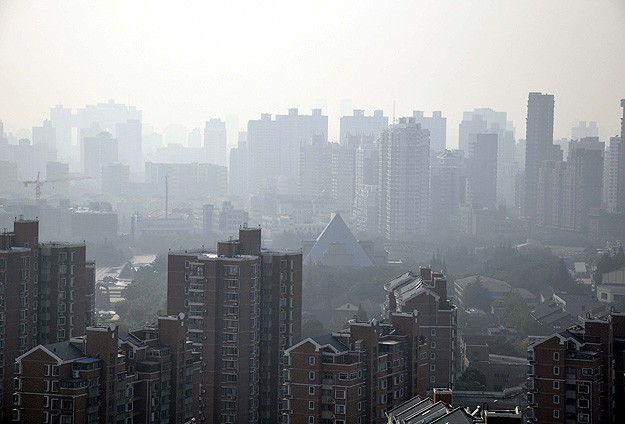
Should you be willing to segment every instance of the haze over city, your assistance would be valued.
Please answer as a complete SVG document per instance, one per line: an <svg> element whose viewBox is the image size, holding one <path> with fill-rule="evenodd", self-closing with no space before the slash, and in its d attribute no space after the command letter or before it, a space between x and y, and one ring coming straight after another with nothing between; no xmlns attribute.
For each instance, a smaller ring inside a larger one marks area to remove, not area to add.
<svg viewBox="0 0 625 424"><path fill-rule="evenodd" d="M544 424L625 424L625 1L463 0L267 2L56 1L0 0L0 423L51 424Z"/></svg>
<svg viewBox="0 0 625 424"><path fill-rule="evenodd" d="M550 92L556 96L555 138L568 137L571 124L576 120L596 121L604 138L618 133L618 122L607 119L625 87L625 57L621 52L625 33L625 7L621 0L591 1L406 1L384 2L341 1L289 2L146 2L18 1L6 0L0 3L0 56L2 64L0 115L11 133L37 124L56 103L75 108L111 99L142 108L145 122L162 131L168 123L180 123L192 129L208 117L238 116L238 129L244 131L248 119L257 119L261 113L285 113L290 106L306 110L320 106L329 117L329 139L338 138L338 117L357 109L383 109L391 116L394 101L396 117L408 115L415 109L444 111L451 128L456 128L463 111L482 106L507 111L516 128L518 138L524 138L525 98L528 91ZM449 131L449 146L457 144L455 131Z"/></svg>

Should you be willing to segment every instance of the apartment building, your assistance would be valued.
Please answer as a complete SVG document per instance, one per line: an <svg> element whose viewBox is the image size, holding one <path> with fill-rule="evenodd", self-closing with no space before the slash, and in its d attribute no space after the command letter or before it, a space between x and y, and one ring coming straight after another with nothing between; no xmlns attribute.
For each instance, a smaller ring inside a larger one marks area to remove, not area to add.
<svg viewBox="0 0 625 424"><path fill-rule="evenodd" d="M87 328L85 335L66 341L36 346L16 359L15 368L12 421L26 423L100 423L104 424L157 423L182 423L192 419L198 411L199 385L193 374L200 369L199 358L192 353L191 344L186 342L186 316L181 314L177 316L159 317L158 324L131 331L126 335L120 336L118 327L114 325Z"/></svg>
<svg viewBox="0 0 625 424"><path fill-rule="evenodd" d="M625 345L625 313L611 313L608 317L586 319L582 325L575 326L545 338L528 347L528 423L621 423L625 417L623 404L625 400L623 384Z"/></svg>
<svg viewBox="0 0 625 424"><path fill-rule="evenodd" d="M285 354L283 397L283 422L311 424L378 423L386 422L385 412L417 395L425 395L428 390L453 384L455 375L456 307L446 299L446 281L444 275L422 267L418 273L407 272L386 283L387 298L383 321L373 319L366 322L350 321L348 329L323 336L304 340L288 349Z"/></svg>
<svg viewBox="0 0 625 424"><path fill-rule="evenodd" d="M14 221L13 232L5 231L0 234L0 396L2 404L0 420L8 420L12 413L14 385L14 365L15 359L39 344L51 344L85 333L85 328L92 324L94 308L94 293L95 269L92 264L86 261L86 249L84 244L51 243L40 243L38 236L39 221L35 220L26 220L21 217Z"/></svg>
<svg viewBox="0 0 625 424"><path fill-rule="evenodd" d="M238 239L218 243L217 253L204 250L173 252L169 254L167 306L169 314L186 313L189 317L189 338L194 348L202 356L201 385L202 399L199 406L198 422L238 422L277 422L279 415L279 396L281 359L286 348L299 341L301 334L301 303L302 257L300 252L268 252L261 249L261 228L240 228Z"/></svg>
<svg viewBox="0 0 625 424"><path fill-rule="evenodd" d="M397 313L411 313L416 312L418 325L416 335L419 343L417 368L410 375L415 394L424 395L427 391L437 387L453 387L457 369L457 307L447 298L447 284L446 277L441 272L434 272L429 268L421 267L418 273L410 271L395 278L385 284L386 295L385 312L389 317Z"/></svg>

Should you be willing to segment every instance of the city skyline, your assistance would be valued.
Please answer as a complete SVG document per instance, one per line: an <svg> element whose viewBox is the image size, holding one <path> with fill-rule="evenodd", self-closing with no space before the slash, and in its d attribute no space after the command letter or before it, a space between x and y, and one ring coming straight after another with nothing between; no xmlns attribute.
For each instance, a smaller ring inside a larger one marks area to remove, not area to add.
<svg viewBox="0 0 625 424"><path fill-rule="evenodd" d="M618 133L618 124L611 117L625 87L625 60L619 53L619 41L625 39L625 6L619 2L490 2L480 8L471 2L400 2L391 7L383 3L365 4L350 2L298 5L276 2L268 6L227 4L205 6L194 2L178 8L169 3L84 5L78 2L51 2L33 7L27 2L8 1L0 5L0 55L6 65L0 91L10 95L0 105L0 116L8 133L39 125L56 103L73 109L110 99L135 105L144 111L144 121L162 132L169 123L179 123L191 130L213 117L238 122L238 130L244 130L248 119L258 119L261 113L283 114L292 106L306 112L319 106L329 118L329 140L337 140L339 119L354 109L383 109L389 118L411 115L413 110L441 110L448 119L448 143L457 146L457 127L464 112L481 106L507 112L515 127L517 140L524 138L525 99L528 91L546 92L556 96L554 138L569 137L575 120L597 121L602 140ZM593 31L583 29L593 21Z"/></svg>

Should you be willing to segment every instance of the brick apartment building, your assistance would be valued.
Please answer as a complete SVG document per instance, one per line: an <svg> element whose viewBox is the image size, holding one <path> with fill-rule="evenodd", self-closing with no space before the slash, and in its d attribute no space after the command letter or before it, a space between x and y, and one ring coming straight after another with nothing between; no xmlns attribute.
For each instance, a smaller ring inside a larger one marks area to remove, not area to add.
<svg viewBox="0 0 625 424"><path fill-rule="evenodd" d="M387 298L384 321L373 319L367 322L350 321L349 328L326 336L306 339L285 351L285 362L283 396L283 423L310 424L381 423L386 422L385 412L416 395L425 395L428 390L453 384L455 371L456 309L446 298L446 282L444 276L422 267L418 274L408 272L385 284Z"/></svg>
<svg viewBox="0 0 625 424"><path fill-rule="evenodd" d="M39 344L50 344L84 334L87 326L92 324L94 313L94 293L95 269L93 263L86 262L86 249L84 244L50 243L40 243L38 236L39 221L26 219L20 218L14 221L13 232L3 231L0 235L0 399L2 406L0 413L0 421L8 421L12 415L14 384L14 362L16 358Z"/></svg>
<svg viewBox="0 0 625 424"><path fill-rule="evenodd" d="M120 338L116 325L87 328L86 335L67 341L44 345L39 345L17 358L16 363L15 392L13 396L13 422L32 423L99 423L103 424L156 423L182 423L193 418L197 405L199 382L193 378L194 372L199 370L199 361L193 356L191 344L186 342L186 316L159 317L158 326L150 326L135 330Z"/></svg>
<svg viewBox="0 0 625 424"><path fill-rule="evenodd" d="M528 348L528 423L622 423L625 419L625 389L624 385L625 333L625 313L611 313L607 318L587 318L582 325L575 326L538 341Z"/></svg>
<svg viewBox="0 0 625 424"><path fill-rule="evenodd" d="M301 339L302 253L272 252L261 250L261 229L240 228L238 240L219 242L216 253L203 250L169 253L167 300L168 314L186 313L189 318L189 339L201 357L201 380L198 422L215 423L276 423L280 416L280 401L281 373L284 350Z"/></svg>

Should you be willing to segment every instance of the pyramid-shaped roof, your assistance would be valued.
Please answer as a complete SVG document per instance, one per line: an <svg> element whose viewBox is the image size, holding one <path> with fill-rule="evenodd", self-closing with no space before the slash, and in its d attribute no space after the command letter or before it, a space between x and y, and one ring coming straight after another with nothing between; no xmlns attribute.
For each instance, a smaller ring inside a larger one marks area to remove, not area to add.
<svg viewBox="0 0 625 424"><path fill-rule="evenodd" d="M361 266L373 266L373 263L338 213L336 213L317 239L315 243L304 259L304 263L308 264L321 263L327 263L326 257L331 254L329 251L332 245L341 244L344 248L345 255L351 257L350 263L345 263L342 265Z"/></svg>
<svg viewBox="0 0 625 424"><path fill-rule="evenodd" d="M130 261L125 264L118 277L119 279L124 280L130 280L134 279L134 277L135 273L132 265Z"/></svg>

